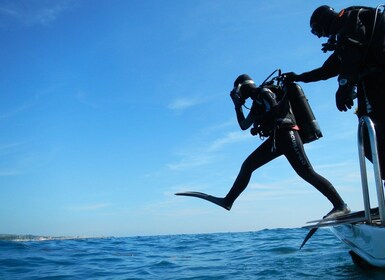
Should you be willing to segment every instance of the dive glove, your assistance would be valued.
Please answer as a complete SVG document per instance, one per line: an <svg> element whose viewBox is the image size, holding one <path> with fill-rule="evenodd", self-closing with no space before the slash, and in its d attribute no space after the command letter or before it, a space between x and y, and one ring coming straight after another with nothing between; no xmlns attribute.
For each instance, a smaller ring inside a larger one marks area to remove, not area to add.
<svg viewBox="0 0 385 280"><path fill-rule="evenodd" d="M352 84L346 79L345 78L341 78L340 80L339 78L339 87L336 93L336 105L339 111L346 111L349 109L351 109L354 104L353 101L353 92L354 88Z"/></svg>
<svg viewBox="0 0 385 280"><path fill-rule="evenodd" d="M237 109L238 109L242 107L242 106L245 102L246 101L233 91L231 91L230 94L230 96L234 104L236 110Z"/></svg>
<svg viewBox="0 0 385 280"><path fill-rule="evenodd" d="M285 82L289 82L287 83L293 82L302 81L301 75L298 75L294 72L290 72L282 74L284 77Z"/></svg>

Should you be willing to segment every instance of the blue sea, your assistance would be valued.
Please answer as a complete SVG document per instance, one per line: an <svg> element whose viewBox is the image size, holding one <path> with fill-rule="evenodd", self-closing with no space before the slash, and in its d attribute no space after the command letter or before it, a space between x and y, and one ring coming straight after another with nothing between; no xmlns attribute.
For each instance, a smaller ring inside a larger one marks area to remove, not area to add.
<svg viewBox="0 0 385 280"><path fill-rule="evenodd" d="M365 270L353 263L346 247L328 229L320 229L300 251L299 247L308 230L299 229L269 229L251 232L149 236L96 238L75 238L4 235L0 235L0 279L131 279L165 279L169 280L178 279L192 280L239 279L385 279L385 271L377 269Z"/></svg>

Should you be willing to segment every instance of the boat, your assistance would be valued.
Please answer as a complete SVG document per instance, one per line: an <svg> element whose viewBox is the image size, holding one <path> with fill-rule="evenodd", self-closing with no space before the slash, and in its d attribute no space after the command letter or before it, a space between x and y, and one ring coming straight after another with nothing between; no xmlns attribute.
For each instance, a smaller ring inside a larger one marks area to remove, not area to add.
<svg viewBox="0 0 385 280"><path fill-rule="evenodd" d="M364 116L359 119L358 134L357 133L361 179L364 210L350 213L332 220L327 219L308 222L314 224L309 226L305 226L305 228L316 229L320 227L326 227L330 229L335 236L350 248L350 254L354 263L362 267L366 268L370 267L385 268L385 201L383 185L379 163L376 135L373 122L368 116ZM378 207L372 208L370 204L369 190L364 149L364 136L365 128L368 133L371 150L375 185L377 196Z"/></svg>

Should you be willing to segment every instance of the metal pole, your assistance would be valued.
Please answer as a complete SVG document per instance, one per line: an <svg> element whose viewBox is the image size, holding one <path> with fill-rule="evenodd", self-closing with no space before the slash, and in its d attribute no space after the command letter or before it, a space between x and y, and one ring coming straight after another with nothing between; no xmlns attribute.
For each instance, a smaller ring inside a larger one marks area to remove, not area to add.
<svg viewBox="0 0 385 280"><path fill-rule="evenodd" d="M359 159L361 175L362 190L365 213L365 217L367 222L370 223L372 222L370 211L371 207L370 206L370 201L369 197L368 184L366 166L365 158L364 145L363 137L364 127L365 123L363 118L361 118L359 122L358 135L358 145Z"/></svg>
<svg viewBox="0 0 385 280"><path fill-rule="evenodd" d="M379 210L380 219L381 225L385 226L385 207L384 190L383 190L381 173L378 155L377 142L376 134L374 124L368 116L364 116L360 119L358 140L359 144L359 152L361 172L361 176L365 209L365 216L369 222L371 222L370 207L368 188L366 169L364 152L363 137L363 130L364 126L366 127L368 132L370 143L372 158L373 167L376 187L377 191L377 195Z"/></svg>

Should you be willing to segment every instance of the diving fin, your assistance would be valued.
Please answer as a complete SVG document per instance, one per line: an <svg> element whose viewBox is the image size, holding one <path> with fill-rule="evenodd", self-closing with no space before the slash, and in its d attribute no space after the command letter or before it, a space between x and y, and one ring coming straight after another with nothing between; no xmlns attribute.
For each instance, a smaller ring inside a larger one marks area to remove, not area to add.
<svg viewBox="0 0 385 280"><path fill-rule="evenodd" d="M231 208L231 204L230 206L225 204L224 198L221 198L209 195L204 193L198 192L188 191L190 192L185 192L175 193L175 195L182 196L187 196L196 197L201 199L206 200L224 208L225 209L229 211Z"/></svg>
<svg viewBox="0 0 385 280"><path fill-rule="evenodd" d="M301 250L302 248L306 243L314 234L318 229L318 227L313 227L315 228L311 228L308 233L305 237L300 247Z"/></svg>

